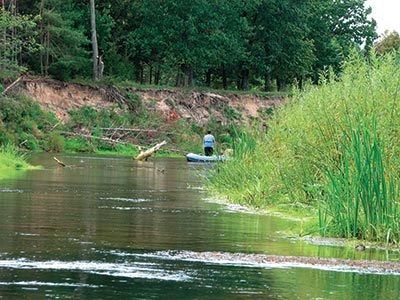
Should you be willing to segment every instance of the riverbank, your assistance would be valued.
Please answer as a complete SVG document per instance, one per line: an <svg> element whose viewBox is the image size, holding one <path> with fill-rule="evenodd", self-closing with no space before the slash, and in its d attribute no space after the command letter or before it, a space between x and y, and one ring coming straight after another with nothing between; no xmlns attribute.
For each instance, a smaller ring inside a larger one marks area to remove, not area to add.
<svg viewBox="0 0 400 300"><path fill-rule="evenodd" d="M25 159L24 155L21 154L16 147L9 145L5 145L0 147L0 179L5 178L10 175L10 171L21 170L31 169L38 168L29 164Z"/></svg>
<svg viewBox="0 0 400 300"><path fill-rule="evenodd" d="M165 140L168 144L160 152L179 153L202 152L202 137L207 130L212 130L218 141L218 152L229 147L236 127L245 127L257 120L263 127L278 107L285 102L286 96L282 94L248 94L223 91L217 91L159 88L149 88L125 85L95 85L61 82L44 78L23 77L17 83L7 90L6 98L1 103L0 109L11 111L12 117L6 118L6 122L17 123L7 127L15 130L4 129L4 136L10 136L13 143L19 144L28 150L52 152L64 152L73 153L80 152L103 153L116 152L136 156L139 148L151 147ZM29 133L14 137L18 128L26 128ZM24 119L20 116L24 114L28 114Z"/></svg>
<svg viewBox="0 0 400 300"><path fill-rule="evenodd" d="M400 240L400 232L398 192L400 184L398 173L400 167L398 126L400 122L398 84L400 70L396 54L367 60L355 54L346 66L341 78L324 78L320 86L307 86L304 91L297 91L290 103L282 107L269 124L268 133L255 129L241 132L235 144L234 158L219 166L218 171L211 174L209 185L212 190L229 197L229 201L262 209L283 206L315 211L315 233L325 237L336 237L361 240L384 245L398 245Z"/></svg>
<svg viewBox="0 0 400 300"><path fill-rule="evenodd" d="M62 123L71 118L70 112L85 106L89 106L96 110L103 110L112 108L116 106L122 110L137 110L141 108L155 112L162 117L165 122L172 123L182 120L201 126L206 126L212 118L218 124L225 125L234 121L238 123L247 123L255 119L260 119L264 118L284 102L287 97L287 93L249 93L217 90L186 89L159 87L142 87L138 86L105 84L90 85L71 82L62 82L46 78L39 78L23 77L8 90L7 94L22 94L28 96L41 106L44 110L53 112Z"/></svg>

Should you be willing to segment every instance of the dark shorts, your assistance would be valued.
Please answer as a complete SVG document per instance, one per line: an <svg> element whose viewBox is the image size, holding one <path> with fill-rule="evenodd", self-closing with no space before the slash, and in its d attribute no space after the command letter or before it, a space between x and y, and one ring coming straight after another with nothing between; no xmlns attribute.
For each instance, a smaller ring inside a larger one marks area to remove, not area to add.
<svg viewBox="0 0 400 300"><path fill-rule="evenodd" d="M212 156L213 154L213 147L204 147L204 151L206 156Z"/></svg>

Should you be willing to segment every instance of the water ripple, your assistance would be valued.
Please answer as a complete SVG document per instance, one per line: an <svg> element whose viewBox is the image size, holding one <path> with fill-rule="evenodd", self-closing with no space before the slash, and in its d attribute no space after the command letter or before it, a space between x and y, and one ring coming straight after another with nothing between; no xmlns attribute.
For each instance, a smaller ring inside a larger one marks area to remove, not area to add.
<svg viewBox="0 0 400 300"><path fill-rule="evenodd" d="M0 193L23 193L23 190L19 189L4 188L0 188Z"/></svg>
<svg viewBox="0 0 400 300"><path fill-rule="evenodd" d="M131 202L136 203L149 202L153 201L152 199L136 198L129 198L111 197L101 197L100 200L105 200L118 201Z"/></svg>
<svg viewBox="0 0 400 300"><path fill-rule="evenodd" d="M0 268L18 269L51 270L61 270L80 271L100 275L104 275L116 277L137 278L155 280L178 281L188 281L192 278L182 271L169 271L158 267L158 265L151 263L110 263L86 261L57 261L53 260L49 261L34 261L21 258L22 259L0 260Z"/></svg>
<svg viewBox="0 0 400 300"><path fill-rule="evenodd" d="M49 282L29 281L21 281L1 282L0 280L0 286L3 285L8 286L12 285L25 286L48 286L67 287L83 287L98 288L102 286L79 283L59 283Z"/></svg>

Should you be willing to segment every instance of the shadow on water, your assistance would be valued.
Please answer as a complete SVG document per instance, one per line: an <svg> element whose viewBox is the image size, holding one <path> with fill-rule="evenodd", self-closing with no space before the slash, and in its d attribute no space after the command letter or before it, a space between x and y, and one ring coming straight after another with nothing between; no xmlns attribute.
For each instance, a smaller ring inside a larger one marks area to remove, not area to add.
<svg viewBox="0 0 400 300"><path fill-rule="evenodd" d="M281 232L298 224L275 217L241 212L208 200L208 196L201 188L199 174L209 171L210 166L188 163L183 159L155 159L145 162L135 161L131 158L123 158L77 155L60 155L60 159L68 165L64 168L57 165L50 154L36 154L31 159L33 164L42 165L44 169L27 171L13 178L0 180L0 299L240 299L381 299L399 299L398 254L371 249L361 252L339 246L312 244L301 240L284 237Z"/></svg>

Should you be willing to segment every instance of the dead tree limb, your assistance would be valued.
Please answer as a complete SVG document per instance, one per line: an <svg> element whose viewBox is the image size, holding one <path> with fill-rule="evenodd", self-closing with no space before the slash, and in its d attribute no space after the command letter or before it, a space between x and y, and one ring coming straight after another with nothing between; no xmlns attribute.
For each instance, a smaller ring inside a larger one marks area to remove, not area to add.
<svg viewBox="0 0 400 300"><path fill-rule="evenodd" d="M71 132L60 132L60 134L67 136L76 136L88 139L97 139L113 144L132 144L130 143L121 141L110 138L104 137L99 137L86 134L82 134Z"/></svg>
<svg viewBox="0 0 400 300"><path fill-rule="evenodd" d="M61 166L64 167L66 167L66 164L59 160L55 157L52 158Z"/></svg>
<svg viewBox="0 0 400 300"><path fill-rule="evenodd" d="M164 139L164 141L147 150L143 152L143 151L134 159L137 160L141 160L145 159L155 152L159 150L163 145L167 144L167 143Z"/></svg>
<svg viewBox="0 0 400 300"><path fill-rule="evenodd" d="M18 84L24 77L25 76L21 76L11 84L5 89L3 90L2 95L6 95L7 92L12 88Z"/></svg>
<svg viewBox="0 0 400 300"><path fill-rule="evenodd" d="M155 129L134 129L130 128L114 127L116 128L111 127L109 128L101 128L99 129L110 131L108 130L119 131L136 132L143 132L156 133L159 131Z"/></svg>

